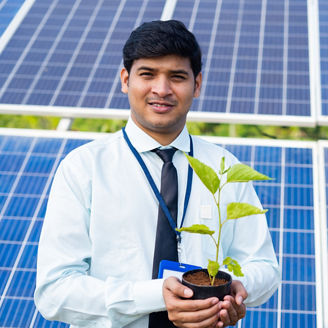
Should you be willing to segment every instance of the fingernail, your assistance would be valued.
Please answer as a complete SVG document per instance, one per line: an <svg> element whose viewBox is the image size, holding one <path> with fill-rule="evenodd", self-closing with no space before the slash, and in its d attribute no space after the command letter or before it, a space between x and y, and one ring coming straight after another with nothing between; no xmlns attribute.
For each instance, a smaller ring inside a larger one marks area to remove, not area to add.
<svg viewBox="0 0 328 328"><path fill-rule="evenodd" d="M218 298L214 298L211 303L213 304L213 305L218 303L219 299L218 301Z"/></svg>
<svg viewBox="0 0 328 328"><path fill-rule="evenodd" d="M184 295L187 297L191 297L193 294L192 290L188 289L184 289Z"/></svg>
<svg viewBox="0 0 328 328"><path fill-rule="evenodd" d="M241 305L243 302L243 297L241 296L240 295L237 299L237 304Z"/></svg>

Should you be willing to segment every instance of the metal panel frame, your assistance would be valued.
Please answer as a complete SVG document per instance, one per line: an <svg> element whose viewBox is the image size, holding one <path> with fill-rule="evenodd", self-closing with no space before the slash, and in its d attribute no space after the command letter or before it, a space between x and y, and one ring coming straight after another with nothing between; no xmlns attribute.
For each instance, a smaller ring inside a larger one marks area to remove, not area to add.
<svg viewBox="0 0 328 328"><path fill-rule="evenodd" d="M37 116L51 116L67 118L93 118L116 119L128 119L130 111L129 109L115 109L113 108L107 109L80 107L50 106L30 105L0 104L0 114L36 115ZM258 115L230 113L230 114L221 113L199 112L189 111L187 118L188 121L197 122L223 123L240 124L247 124L272 125L279 126L284 125L289 126L293 126L297 125L307 127L314 127L316 124L314 119L310 117L294 116L285 116L278 120L276 115Z"/></svg>
<svg viewBox="0 0 328 328"><path fill-rule="evenodd" d="M327 158L325 158L325 149L328 149L328 141L319 141L318 144L319 152L318 150L319 164L319 169L318 173L320 178L319 180L320 198L320 203L321 227L320 225L321 233L321 240L322 262L322 266L323 302L323 309L326 309L323 311L324 321L324 328L328 328L328 270L328 232L327 201L326 186L328 182L328 176L326 176L325 167L327 164Z"/></svg>

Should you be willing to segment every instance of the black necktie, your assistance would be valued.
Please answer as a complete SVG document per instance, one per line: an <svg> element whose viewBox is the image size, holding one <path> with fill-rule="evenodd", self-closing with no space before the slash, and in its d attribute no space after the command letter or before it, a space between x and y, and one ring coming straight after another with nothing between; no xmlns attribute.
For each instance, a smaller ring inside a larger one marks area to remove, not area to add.
<svg viewBox="0 0 328 328"><path fill-rule="evenodd" d="M153 265L152 278L156 279L158 275L159 264L161 260L165 260L178 261L176 232L175 232L170 225L168 219L162 210L160 205L159 207L157 226ZM178 189L177 172L172 162L172 158L176 150L175 148L161 150L156 148L154 151L164 162L161 175L161 185L160 192L170 212L173 219L177 222ZM172 322L168 320L167 311L150 313L149 324L149 328L164 328L175 327Z"/></svg>

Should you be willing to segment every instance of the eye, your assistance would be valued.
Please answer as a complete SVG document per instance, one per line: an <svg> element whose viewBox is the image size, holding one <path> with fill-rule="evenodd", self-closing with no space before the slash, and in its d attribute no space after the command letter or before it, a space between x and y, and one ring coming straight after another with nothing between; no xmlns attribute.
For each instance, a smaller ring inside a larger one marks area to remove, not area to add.
<svg viewBox="0 0 328 328"><path fill-rule="evenodd" d="M184 75L176 74L174 75L172 75L172 79L177 81L181 81L186 80L186 77Z"/></svg>
<svg viewBox="0 0 328 328"><path fill-rule="evenodd" d="M139 75L143 77L151 77L154 75L150 72L141 72Z"/></svg>

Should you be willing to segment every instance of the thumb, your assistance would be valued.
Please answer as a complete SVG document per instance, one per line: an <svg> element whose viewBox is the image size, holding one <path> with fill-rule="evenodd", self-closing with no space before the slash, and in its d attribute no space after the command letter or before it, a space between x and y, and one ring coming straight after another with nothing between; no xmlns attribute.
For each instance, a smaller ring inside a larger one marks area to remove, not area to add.
<svg viewBox="0 0 328 328"><path fill-rule="evenodd" d="M235 295L235 300L238 305L241 305L243 302L248 296L248 294L243 284L239 281L235 281L237 280L233 281L231 286L233 294Z"/></svg>
<svg viewBox="0 0 328 328"><path fill-rule="evenodd" d="M193 291L189 288L183 285L177 278L173 277L168 277L170 278L165 279L163 287L169 290L175 295L179 297L185 298L189 298L192 297L193 293Z"/></svg>

